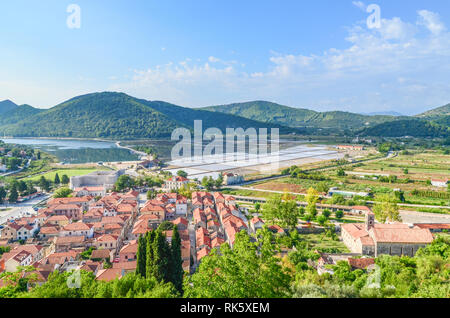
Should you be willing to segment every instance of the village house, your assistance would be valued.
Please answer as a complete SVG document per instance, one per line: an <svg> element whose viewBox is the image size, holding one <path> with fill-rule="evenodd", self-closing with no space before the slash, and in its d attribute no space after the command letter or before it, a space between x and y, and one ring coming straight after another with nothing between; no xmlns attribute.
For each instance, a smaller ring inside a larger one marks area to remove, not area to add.
<svg viewBox="0 0 450 318"><path fill-rule="evenodd" d="M96 197L102 197L106 195L106 188L103 186L98 186L92 187L89 186L85 187L79 187L74 189L75 196L78 197L83 197L87 196Z"/></svg>
<svg viewBox="0 0 450 318"><path fill-rule="evenodd" d="M164 185L164 188L169 191L175 191L181 189L186 186L189 182L189 181L187 178L179 176L173 176L167 180L166 181Z"/></svg>
<svg viewBox="0 0 450 318"><path fill-rule="evenodd" d="M104 235L99 236L99 237L94 239L94 246L98 249L115 249L117 248L118 240L118 236L114 235L106 234Z"/></svg>
<svg viewBox="0 0 450 318"><path fill-rule="evenodd" d="M19 224L15 223L8 223L1 231L1 238L4 239L13 241L18 240L26 240L32 237L36 229L28 224L24 225Z"/></svg>
<svg viewBox="0 0 450 318"><path fill-rule="evenodd" d="M196 255L196 259L197 263L200 263L202 258L209 255L209 254L211 250L208 246L206 246L201 249L197 251Z"/></svg>
<svg viewBox="0 0 450 318"><path fill-rule="evenodd" d="M54 205L48 206L48 210L50 210L53 215L64 215L68 217L69 219L74 220L81 220L83 211L82 205L72 204L61 204L57 205Z"/></svg>
<svg viewBox="0 0 450 318"><path fill-rule="evenodd" d="M113 265L112 269L120 269L123 274L125 275L129 273L134 273L136 270L137 264L137 260L132 260L134 261L118 262L114 262Z"/></svg>
<svg viewBox="0 0 450 318"><path fill-rule="evenodd" d="M262 219L256 216L250 220L250 227L254 234L258 229L262 229L265 223L264 222Z"/></svg>
<svg viewBox="0 0 450 318"><path fill-rule="evenodd" d="M119 253L119 262L122 262L135 261L138 247L138 244L136 240L131 241L122 247Z"/></svg>
<svg viewBox="0 0 450 318"><path fill-rule="evenodd" d="M107 281L105 282L111 281L117 278L120 279L125 275L125 270L120 268L112 268L108 269L104 269L98 270L96 277L96 280L101 281Z"/></svg>
<svg viewBox="0 0 450 318"><path fill-rule="evenodd" d="M53 226L47 225L42 227L41 227L38 234L38 238L41 240L46 240L54 237L59 236L60 231L58 226Z"/></svg>
<svg viewBox="0 0 450 318"><path fill-rule="evenodd" d="M59 236L54 238L53 243L55 252L65 252L71 249L83 247L87 246L86 245L86 244L84 236Z"/></svg>
<svg viewBox="0 0 450 318"><path fill-rule="evenodd" d="M205 212L201 209L200 208L196 208L193 212L193 222L196 229L201 228L206 228L206 221L207 221Z"/></svg>
<svg viewBox="0 0 450 318"><path fill-rule="evenodd" d="M166 209L163 207L159 205L154 205L150 203L147 202L143 208L141 208L141 215L152 215L157 216L160 223L162 223L166 218Z"/></svg>
<svg viewBox="0 0 450 318"><path fill-rule="evenodd" d="M182 217L179 217L172 221L171 222L172 224L177 226L178 230L180 231L184 231L188 229L189 222L188 221L188 220Z"/></svg>
<svg viewBox="0 0 450 318"><path fill-rule="evenodd" d="M64 227L70 223L70 221L68 217L64 215L53 215L55 216L51 216L47 219L46 219L44 224L49 225Z"/></svg>
<svg viewBox="0 0 450 318"><path fill-rule="evenodd" d="M105 249L99 249L93 250L91 255L90 259L96 261L106 261L110 262L113 260L114 254L114 250L112 249L107 249L103 248Z"/></svg>
<svg viewBox="0 0 450 318"><path fill-rule="evenodd" d="M55 198L51 199L47 202L47 206L53 206L70 204L74 204L82 207L83 211L87 211L89 207L90 204L94 203L94 198L91 196L83 196L79 197L75 197L59 198Z"/></svg>
<svg viewBox="0 0 450 318"><path fill-rule="evenodd" d="M448 183L448 179L431 179L431 182L432 186L444 188L447 187Z"/></svg>
<svg viewBox="0 0 450 318"><path fill-rule="evenodd" d="M8 253L5 253L0 260L0 270L2 270L8 272L16 272L18 267L21 266L30 266L33 262L33 254L25 250L20 250L16 252L12 251Z"/></svg>
<svg viewBox="0 0 450 318"><path fill-rule="evenodd" d="M82 222L74 222L76 223L71 223L63 227L61 231L60 232L60 236L82 236L88 238L92 238L94 233L92 225L87 224Z"/></svg>

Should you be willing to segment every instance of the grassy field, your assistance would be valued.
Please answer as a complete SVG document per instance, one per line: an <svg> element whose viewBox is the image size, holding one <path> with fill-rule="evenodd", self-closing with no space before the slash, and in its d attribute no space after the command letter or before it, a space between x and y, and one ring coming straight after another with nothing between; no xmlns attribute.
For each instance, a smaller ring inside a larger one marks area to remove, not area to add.
<svg viewBox="0 0 450 318"><path fill-rule="evenodd" d="M370 191L376 196L382 194L389 193L393 193L395 188L404 191L406 201L403 203L441 206L450 204L449 200L440 198L420 196L413 193L415 189L423 191L446 192L447 189L434 187L429 184L429 180L434 178L439 179L447 178L450 174L450 169L448 165L450 161L450 156L444 154L440 151L427 150L422 152L416 151L411 151L401 154L395 157L368 163L360 163L352 167L344 167L346 171L366 173L377 175L384 174L398 177L396 181L386 182L379 180L373 180L370 176L363 177L356 175L350 174L340 177L337 176L337 169L332 169L320 172L327 180L323 181L319 181L308 179L300 179L288 177L252 184L252 187L262 190L268 190L285 191L297 193L304 193L311 187L318 189L337 187L341 190L357 192L363 192Z"/></svg>
<svg viewBox="0 0 450 318"><path fill-rule="evenodd" d="M25 181L31 180L32 181L37 181L43 176L47 179L53 181L55 177L56 173L58 173L58 174L61 179L62 175L67 175L70 179L70 177L75 176L85 175L95 171L102 170L106 170L104 167L103 169L99 167L99 168L77 169L58 169L47 172L46 173L37 175L23 179Z"/></svg>
<svg viewBox="0 0 450 318"><path fill-rule="evenodd" d="M350 252L343 242L341 241L335 241L328 237L324 234L301 234L301 238L307 242L314 248L334 248L339 250L339 252L344 253L348 253Z"/></svg>

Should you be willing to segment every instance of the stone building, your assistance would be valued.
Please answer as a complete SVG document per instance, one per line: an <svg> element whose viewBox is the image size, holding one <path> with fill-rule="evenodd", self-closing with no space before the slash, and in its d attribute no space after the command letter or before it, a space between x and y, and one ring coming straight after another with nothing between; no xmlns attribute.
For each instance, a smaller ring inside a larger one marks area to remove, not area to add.
<svg viewBox="0 0 450 318"><path fill-rule="evenodd" d="M378 256L382 254L414 256L418 249L425 246L433 241L433 236L429 230L415 227L411 228L406 224L399 223L391 224L375 224L374 213L367 213L365 223L353 223L341 225L341 234L343 241L350 250L354 253L358 253L363 255Z"/></svg>

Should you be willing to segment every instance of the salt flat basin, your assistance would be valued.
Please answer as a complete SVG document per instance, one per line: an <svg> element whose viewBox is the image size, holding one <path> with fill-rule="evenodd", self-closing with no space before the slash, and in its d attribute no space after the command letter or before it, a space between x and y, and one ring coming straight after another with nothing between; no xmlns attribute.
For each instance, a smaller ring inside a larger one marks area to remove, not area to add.
<svg viewBox="0 0 450 318"><path fill-rule="evenodd" d="M239 153L235 154L234 158L228 157L227 154L206 156L202 157L193 157L189 159L179 159L168 162L171 167L168 171L175 175L180 169L187 173L189 178L196 178L200 179L205 176L210 177L217 178L222 171L235 171L239 170L241 174L251 173L253 171L259 171L263 170L267 171L276 170L280 167L290 166L295 162L299 162L303 161L305 163L330 160L343 158L344 155L335 150L330 150L331 146L315 145L300 145L291 147L272 153L256 155L251 156L247 153ZM274 167L272 170L270 166Z"/></svg>

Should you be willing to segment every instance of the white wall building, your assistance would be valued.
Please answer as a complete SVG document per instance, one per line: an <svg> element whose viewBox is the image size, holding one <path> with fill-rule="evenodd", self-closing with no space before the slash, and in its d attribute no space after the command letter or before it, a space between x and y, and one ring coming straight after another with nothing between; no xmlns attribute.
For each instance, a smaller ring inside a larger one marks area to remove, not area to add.
<svg viewBox="0 0 450 318"><path fill-rule="evenodd" d="M436 187L447 187L448 181L447 179L432 179L431 182L432 185Z"/></svg>

